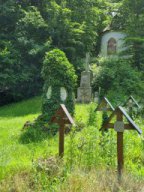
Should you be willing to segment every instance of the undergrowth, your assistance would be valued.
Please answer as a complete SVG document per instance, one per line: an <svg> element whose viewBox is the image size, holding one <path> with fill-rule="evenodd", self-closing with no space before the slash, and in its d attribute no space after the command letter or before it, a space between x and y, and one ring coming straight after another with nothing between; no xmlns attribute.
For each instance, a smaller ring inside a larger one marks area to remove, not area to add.
<svg viewBox="0 0 144 192"><path fill-rule="evenodd" d="M117 182L117 174L116 169L117 165L116 148L116 133L112 129L102 134L100 130L102 123L102 112L93 112L96 106L93 103L88 105L76 105L75 117L76 127L72 127L70 133L65 135L65 152L63 160L58 158L58 134L52 136L46 131L41 132L37 130L23 130L22 128L26 121L33 121L41 113L39 106L41 102L39 98L36 98L31 100L0 108L0 134L1 138L0 143L0 191L43 191L51 192L55 191L59 192L92 191L113 191L127 192L136 191L143 192L144 182L144 141L135 131L125 131L124 136L124 145L125 169L123 181L120 186ZM136 121L139 126L144 130L142 119L137 119ZM20 109L24 111L18 115ZM28 107L30 112L28 115Z"/></svg>

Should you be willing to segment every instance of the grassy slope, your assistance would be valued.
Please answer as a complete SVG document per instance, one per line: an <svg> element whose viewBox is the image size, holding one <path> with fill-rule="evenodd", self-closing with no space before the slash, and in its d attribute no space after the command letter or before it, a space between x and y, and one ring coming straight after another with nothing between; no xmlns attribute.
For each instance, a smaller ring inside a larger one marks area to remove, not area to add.
<svg viewBox="0 0 144 192"><path fill-rule="evenodd" d="M52 138L46 138L39 142L24 144L21 143L20 137L23 133L22 128L26 121L33 121L40 113L41 99L38 97L32 99L0 108L0 179L1 179L10 175L17 174L23 170L28 171L32 170L32 160L36 160L40 157L47 157L58 153L58 139L57 135ZM69 136L66 137L66 149L65 158L69 165L72 164L77 167L83 167L87 168L95 166L98 167L102 165L110 166L114 168L116 167L116 146L115 133L110 132L110 135L103 140L104 144L104 149L99 147L100 136L98 131L96 131L95 126L90 125L93 119L89 119L89 126L88 123L88 119L90 111L89 106L83 105L77 105L76 108L75 120L79 125L79 127L83 126L81 122L88 127L74 135L72 143ZM125 135L125 166L127 170L133 173L138 176L144 176L144 147L140 137L139 138L135 132L128 133L128 131ZM81 187L86 183L83 177L83 173L76 173L72 174L66 183L64 183L64 187L62 187L62 191L66 191L68 186L74 187L79 187L79 183L76 183L76 186L72 183L68 184L76 178L75 174L82 179ZM98 117L96 121L98 125L100 123L100 117ZM141 122L139 122L142 129L144 128ZM47 184L42 184L43 187L47 187ZM87 183L88 189L91 181ZM114 138L109 142L108 142L110 138ZM89 178L91 176L85 175ZM70 191L76 191L75 190L68 190ZM23 181L23 175L21 179ZM17 191L23 191L22 189ZM94 114L92 112L91 116ZM54 180L55 186L56 184Z"/></svg>
<svg viewBox="0 0 144 192"><path fill-rule="evenodd" d="M36 143L22 144L20 140L20 136L22 133L22 128L25 122L28 121L33 121L40 113L40 111L41 101L39 97L36 98L32 99L15 104L10 105L3 107L0 108L0 162L0 178L3 178L7 172L14 172L20 169L28 169L30 168L32 163L32 159L35 159L41 156L46 156L44 155L50 154L54 151L53 149L56 145L55 138L57 141L57 137L49 140L44 140L39 143ZM51 144L51 148L47 147Z"/></svg>
<svg viewBox="0 0 144 192"><path fill-rule="evenodd" d="M34 160L40 157L44 157L56 154L58 153L58 137L56 136L52 138L46 138L43 140L39 142L37 142L26 144L21 143L20 137L23 133L22 128L26 121L33 121L41 112L41 101L40 97L37 97L32 99L13 104L8 105L0 108L0 163L0 179L1 179L7 174L14 172L14 173L22 169L28 169L30 168L32 164L32 160ZM84 122L85 124L87 120L86 116L88 115L84 112L86 112L86 108L83 106L77 108L78 114L79 112L78 120Z"/></svg>

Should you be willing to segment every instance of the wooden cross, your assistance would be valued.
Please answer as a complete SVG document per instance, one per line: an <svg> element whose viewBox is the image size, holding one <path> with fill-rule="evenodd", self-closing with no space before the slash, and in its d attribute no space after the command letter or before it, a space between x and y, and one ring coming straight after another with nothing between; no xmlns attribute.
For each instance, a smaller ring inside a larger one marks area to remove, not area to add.
<svg viewBox="0 0 144 192"><path fill-rule="evenodd" d="M130 96L123 105L128 111L130 116L133 118L133 108L137 108L137 110L140 110L140 106L136 100L135 100L133 96Z"/></svg>
<svg viewBox="0 0 144 192"><path fill-rule="evenodd" d="M96 111L114 111L114 108L110 102L106 97L104 97L99 104L95 110Z"/></svg>
<svg viewBox="0 0 144 192"><path fill-rule="evenodd" d="M59 156L62 157L63 157L64 153L64 141L65 125L67 124L71 125L75 125L75 124L70 114L64 104L60 104L60 108L56 111L55 115L51 118L51 123L57 123L59 126Z"/></svg>
<svg viewBox="0 0 144 192"><path fill-rule="evenodd" d="M132 108L133 106L138 108L139 110L140 106L136 100L135 100L133 96L130 96L123 105L124 106L128 106L131 101Z"/></svg>
<svg viewBox="0 0 144 192"><path fill-rule="evenodd" d="M118 178L120 179L121 177L124 164L123 149L123 134L125 130L134 130L138 132L140 134L142 134L142 132L139 128L134 122L131 118L121 106L120 106L115 109L115 110L104 124L102 128L103 129L105 129L114 128L114 129L117 133L117 156L118 168L117 166L118 172ZM114 116L115 117L116 115L116 122L114 123L110 123L110 122ZM125 117L127 119L128 123L124 123L123 118Z"/></svg>

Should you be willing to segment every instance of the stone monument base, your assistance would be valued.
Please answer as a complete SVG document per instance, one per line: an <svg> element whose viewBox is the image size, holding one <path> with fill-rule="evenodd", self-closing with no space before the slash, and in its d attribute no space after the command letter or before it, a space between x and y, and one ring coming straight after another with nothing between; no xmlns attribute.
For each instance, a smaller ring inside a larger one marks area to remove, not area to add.
<svg viewBox="0 0 144 192"><path fill-rule="evenodd" d="M87 103L91 102L92 94L92 88L90 87L79 87L77 91L77 95L78 93L77 98L77 102L82 103Z"/></svg>

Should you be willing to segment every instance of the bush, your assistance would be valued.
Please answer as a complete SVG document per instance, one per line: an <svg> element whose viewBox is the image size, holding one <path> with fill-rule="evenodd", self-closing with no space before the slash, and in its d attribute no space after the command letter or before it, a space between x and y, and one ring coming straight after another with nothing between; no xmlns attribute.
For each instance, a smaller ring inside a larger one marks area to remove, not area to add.
<svg viewBox="0 0 144 192"><path fill-rule="evenodd" d="M65 104L71 114L73 114L74 110L74 90L76 83L77 78L73 65L69 63L68 59L66 57L65 53L58 49L55 49L51 51L46 53L43 64L42 72L42 76L44 80L43 95L42 113L46 118L48 121L60 106L61 103ZM63 99L61 94L61 89L63 89L67 96Z"/></svg>
<svg viewBox="0 0 144 192"><path fill-rule="evenodd" d="M98 89L97 85L101 87L102 89L102 96L107 95L110 99L115 105L124 101L127 96L132 95L136 95L140 97L142 96L142 94L144 87L144 82L140 80L142 79L142 74L131 66L131 61L127 59L121 58L109 58L105 59L101 59L100 61L99 72L98 72L93 84L94 84L94 89Z"/></svg>

